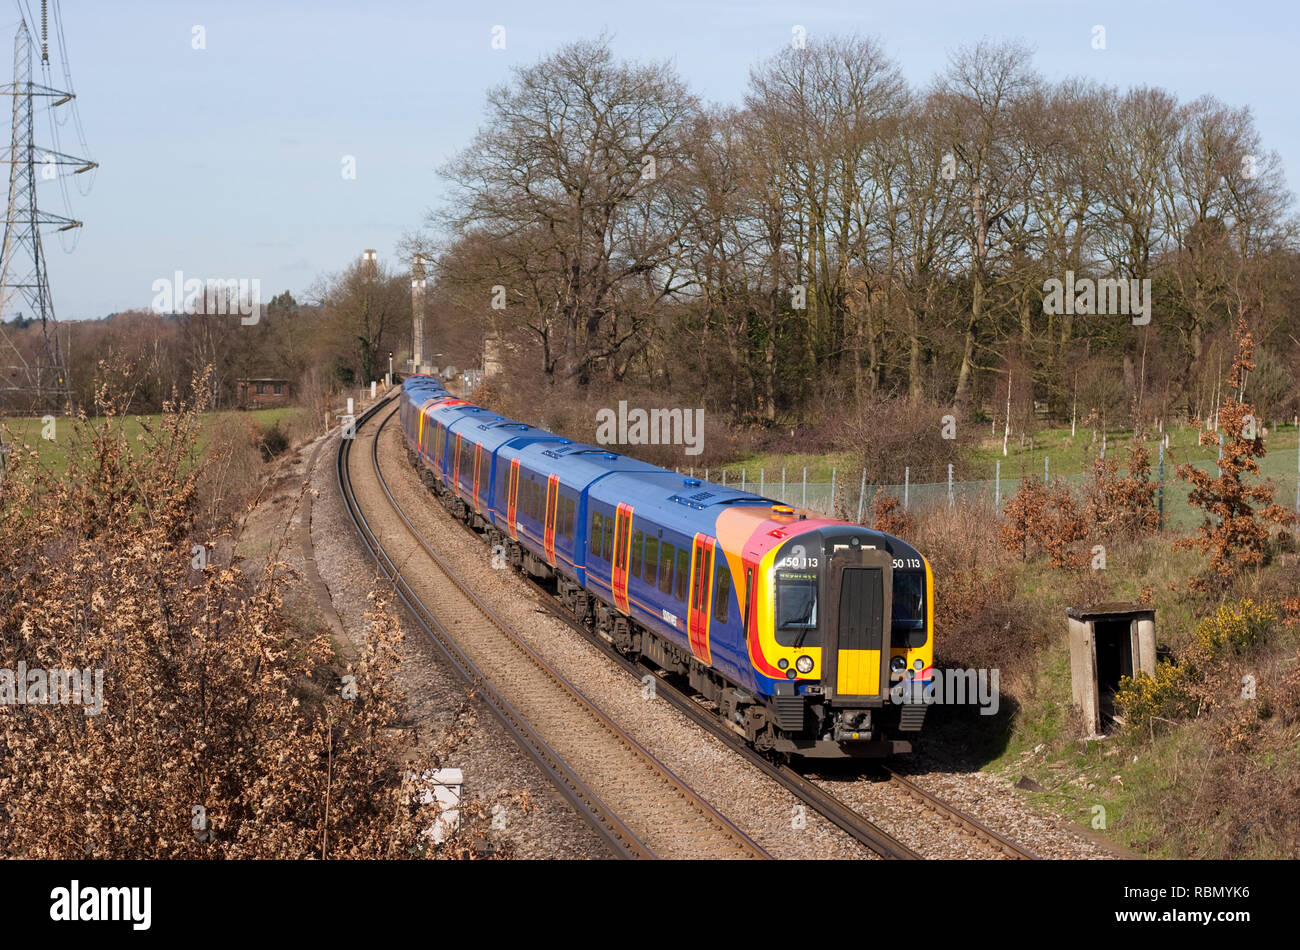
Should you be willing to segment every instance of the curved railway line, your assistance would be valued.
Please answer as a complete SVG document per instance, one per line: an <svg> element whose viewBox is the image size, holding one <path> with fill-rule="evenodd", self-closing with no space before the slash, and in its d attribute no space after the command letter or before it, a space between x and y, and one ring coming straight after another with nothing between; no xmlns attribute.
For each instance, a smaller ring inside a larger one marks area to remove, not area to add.
<svg viewBox="0 0 1300 950"><path fill-rule="evenodd" d="M625 733L550 666L464 584L407 519L384 482L377 455L378 435L395 410L367 432L362 429L393 401L390 396L357 419L352 438L341 438L337 459L338 481L346 509L380 568L419 623L459 673L478 690L501 721L573 805L620 856L632 858L766 858L764 851ZM369 471L363 459L359 467L370 479L357 478L355 444L369 441Z"/></svg>
<svg viewBox="0 0 1300 950"><path fill-rule="evenodd" d="M440 586L436 616L414 590L405 574L407 559L396 557L379 539L355 495L350 464L352 442L361 440L360 426L376 417L392 398L372 407L357 423L357 440L342 439L338 455L339 484L348 512L373 556L420 624L462 676L477 687L514 737L541 765L562 793L622 857L768 857L762 849L676 778L553 669L478 598L410 522L385 482L378 456L378 439L396 410L389 412L365 437L370 443L370 465L386 503L416 546L419 559L436 566L434 581ZM651 666L627 658L566 611L542 585L527 577L540 605L636 680L655 675L656 694L798 799L883 859L916 860L923 856L846 804L820 783L756 751L699 700ZM889 784L916 800L929 812L1008 858L1033 859L1037 856L886 766ZM513 705L496 685L494 673L518 688L521 675L549 684L549 690L563 693L565 701L549 708L542 702ZM458 642L455 636L486 636L495 642L494 659L511 658L512 670L481 669ZM634 760L632 771L653 779L644 798L632 793L627 775L612 769L614 746L620 751L616 758ZM692 833L672 833L678 809L708 830L702 842ZM651 843L659 832L668 832L673 842L656 850ZM565 749L557 749L547 737L563 736ZM576 714L584 728L565 728ZM480 541L478 533L462 522L461 527Z"/></svg>
<svg viewBox="0 0 1300 950"><path fill-rule="evenodd" d="M957 809L888 766L883 766L890 783L912 797L929 811L946 820L962 831L973 836L1010 859L1037 860L1038 856L968 814Z"/></svg>

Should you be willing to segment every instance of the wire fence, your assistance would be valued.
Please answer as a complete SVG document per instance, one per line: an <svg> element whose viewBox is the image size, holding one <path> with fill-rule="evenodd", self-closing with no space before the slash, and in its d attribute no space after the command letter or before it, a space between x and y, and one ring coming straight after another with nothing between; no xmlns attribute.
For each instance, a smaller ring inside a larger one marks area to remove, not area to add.
<svg viewBox="0 0 1300 950"><path fill-rule="evenodd" d="M1068 483L1078 498L1085 494L1092 479L1091 473L1052 474L1049 457L1044 460L1044 472L1022 477L1001 477L998 462L998 477L989 480L929 482L912 482L906 468L902 482L891 484L871 484L862 472L832 470L831 481L808 481L806 469L776 471L735 468L719 470L688 471L715 483L763 495L789 505L860 523L869 518L873 501L882 494L894 497L906 511L922 511L941 505L977 504L998 511L1018 490L1025 479ZM1154 502L1159 510L1161 527L1179 530L1195 527L1202 519L1202 511L1188 502L1191 483L1176 476L1175 465L1163 460L1163 455L1153 460L1151 478L1156 487ZM1300 449L1295 456L1266 456L1257 480L1272 484L1275 503L1300 514ZM1210 475L1217 475L1216 460L1199 460L1188 463Z"/></svg>

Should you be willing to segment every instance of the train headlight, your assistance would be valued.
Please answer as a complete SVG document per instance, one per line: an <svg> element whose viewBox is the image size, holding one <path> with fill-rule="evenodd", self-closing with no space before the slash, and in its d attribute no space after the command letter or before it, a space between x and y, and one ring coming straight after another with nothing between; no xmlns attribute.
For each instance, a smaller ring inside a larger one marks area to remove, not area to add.
<svg viewBox="0 0 1300 950"><path fill-rule="evenodd" d="M891 671L897 674L901 674L906 668L906 660L902 657L896 656L891 659L890 665Z"/></svg>
<svg viewBox="0 0 1300 950"><path fill-rule="evenodd" d="M798 672L802 674L807 674L811 672L814 666L814 662L811 657L805 655L798 658L795 665Z"/></svg>

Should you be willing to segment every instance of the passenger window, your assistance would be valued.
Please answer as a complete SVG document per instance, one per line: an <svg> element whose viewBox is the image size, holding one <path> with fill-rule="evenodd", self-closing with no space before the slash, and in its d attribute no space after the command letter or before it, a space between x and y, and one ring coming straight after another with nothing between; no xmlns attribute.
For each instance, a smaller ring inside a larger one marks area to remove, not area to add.
<svg viewBox="0 0 1300 950"><path fill-rule="evenodd" d="M717 565L713 590L713 617L716 622L725 624L728 618L731 581L731 576L723 557L719 557Z"/></svg>
<svg viewBox="0 0 1300 950"><path fill-rule="evenodd" d="M603 536L603 524L604 520L602 514L594 513L592 519L592 526L589 547L589 553L591 557L602 557L602 550L601 543Z"/></svg>
<svg viewBox="0 0 1300 950"><path fill-rule="evenodd" d="M647 537L645 543L644 573L643 578L646 584L652 587L657 583L658 559L658 537Z"/></svg>
<svg viewBox="0 0 1300 950"><path fill-rule="evenodd" d="M660 548L658 585L659 590L665 594L671 594L673 589L672 582L673 564L675 549L670 543L662 542Z"/></svg>
<svg viewBox="0 0 1300 950"><path fill-rule="evenodd" d="M605 517L604 526L603 556L606 560L613 561L614 550L613 541L614 516Z"/></svg>
<svg viewBox="0 0 1300 950"><path fill-rule="evenodd" d="M676 581L676 588L675 595L676 599L685 603L686 601L690 570L689 551L685 547L677 550Z"/></svg>
<svg viewBox="0 0 1300 950"><path fill-rule="evenodd" d="M629 568L629 574L632 576L640 576L642 568L642 558L643 532L639 530L634 532L632 542L632 547Z"/></svg>
<svg viewBox="0 0 1300 950"><path fill-rule="evenodd" d="M565 498L563 501L564 512L563 519L563 529L562 533L566 540L573 541L574 513L575 507L573 499Z"/></svg>

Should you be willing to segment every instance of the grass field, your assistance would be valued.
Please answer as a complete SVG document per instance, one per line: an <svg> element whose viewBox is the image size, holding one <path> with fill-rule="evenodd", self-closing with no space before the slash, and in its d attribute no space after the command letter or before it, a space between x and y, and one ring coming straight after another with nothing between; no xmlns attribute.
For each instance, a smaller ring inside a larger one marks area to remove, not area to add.
<svg viewBox="0 0 1300 950"><path fill-rule="evenodd" d="M1094 444L1092 430L1078 429L1072 437L1069 427L1040 430L1022 446L1018 436L1008 441L1007 455L1003 457L1001 437L988 436L967 453L964 478L954 483L954 495L994 498L994 477L1001 471L1000 499L1011 497L1023 477L1043 478L1045 458L1050 478L1063 478L1078 486L1091 477L1093 462L1102 449L1101 433ZM812 507L826 507L833 474L840 503L855 511L861 486L859 473L848 451L823 455L770 453L743 458L725 468L727 484L741 485L743 478L746 489L778 496L784 467L787 490L784 500L796 503L805 495L800 485L806 468L808 487L806 496ZM1163 476L1166 525L1188 528L1200 517L1186 502L1187 483L1177 478L1177 466L1188 462L1205 471L1213 473L1218 452L1216 445L1199 445L1199 431L1182 425L1170 429ZM1274 481L1276 502L1290 509L1296 504L1298 447L1296 427L1287 423L1264 436L1267 453L1260 463L1261 477ZM1132 431L1110 431L1105 438L1107 456L1118 459L1120 475L1125 474L1133 437ZM947 500L947 484L911 481L907 492L913 504ZM900 466L895 482L887 485L868 485L865 495L868 504L876 488L903 497L904 472ZM1151 478L1159 481L1158 441L1153 437L1146 444L1151 457ZM707 476L714 482L722 481L722 469L710 469ZM695 469L695 475L704 477L704 469Z"/></svg>
<svg viewBox="0 0 1300 950"><path fill-rule="evenodd" d="M0 433L6 446L11 447L26 444L39 454L41 465L55 471L62 471L66 464L68 440L76 437L72 420L56 416L53 441L42 438L43 423L40 417L0 418ZM242 412L230 411L204 414L204 428L199 432L199 452L206 450L206 431L213 420L224 417L235 417L255 421L263 430L268 429L297 410L293 406ZM152 416L128 416L125 421L126 434L133 444L138 444L135 437L142 433L141 419L152 420Z"/></svg>

